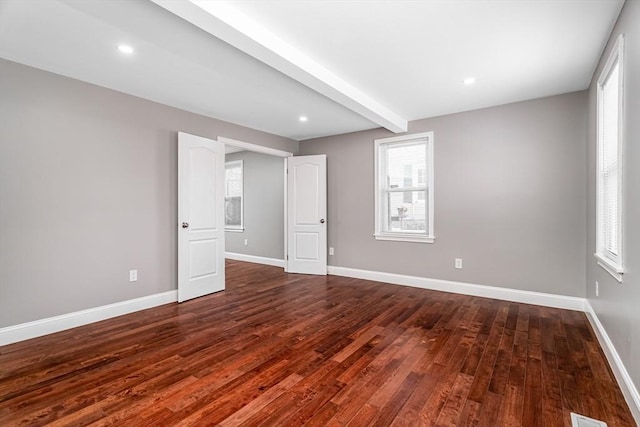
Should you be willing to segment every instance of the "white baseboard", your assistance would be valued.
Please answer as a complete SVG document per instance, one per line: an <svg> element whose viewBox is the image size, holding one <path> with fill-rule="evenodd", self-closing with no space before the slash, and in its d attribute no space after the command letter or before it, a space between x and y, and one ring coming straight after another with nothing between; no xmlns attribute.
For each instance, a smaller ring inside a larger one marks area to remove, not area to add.
<svg viewBox="0 0 640 427"><path fill-rule="evenodd" d="M284 268L285 264L284 260L277 259L250 255L241 254L237 253L225 252L225 258L235 260L255 263L273 266L280 267Z"/></svg>
<svg viewBox="0 0 640 427"><path fill-rule="evenodd" d="M57 332L141 310L177 301L177 290L165 292L84 310L11 326L0 329L0 346L9 344ZM275 266L284 268L284 260L225 252L226 258L249 262Z"/></svg>
<svg viewBox="0 0 640 427"><path fill-rule="evenodd" d="M433 290L463 294L516 302L581 311L585 309L585 299L583 298L544 293L505 288L435 279L381 272L333 266L328 266L328 274L350 277Z"/></svg>
<svg viewBox="0 0 640 427"><path fill-rule="evenodd" d="M0 345L5 345L61 331L95 322L177 301L177 290L166 292L142 297L70 313L16 325L0 328Z"/></svg>
<svg viewBox="0 0 640 427"><path fill-rule="evenodd" d="M590 303L587 299L585 302L585 311L609 363L637 424L640 425L640 395L611 340Z"/></svg>

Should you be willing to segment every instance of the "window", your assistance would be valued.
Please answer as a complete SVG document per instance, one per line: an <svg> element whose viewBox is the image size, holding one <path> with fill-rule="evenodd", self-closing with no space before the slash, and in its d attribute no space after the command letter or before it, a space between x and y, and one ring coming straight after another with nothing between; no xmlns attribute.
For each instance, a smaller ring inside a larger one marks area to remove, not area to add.
<svg viewBox="0 0 640 427"><path fill-rule="evenodd" d="M243 160L238 160L225 163L225 229L231 231L243 231Z"/></svg>
<svg viewBox="0 0 640 427"><path fill-rule="evenodd" d="M618 281L622 281L623 268L622 243L622 126L623 116L622 112L623 80L623 39L622 34L616 42L612 52L606 63L598 80L597 92L597 182L596 203L597 207L596 218L596 251L595 256L599 265L615 277Z"/></svg>
<svg viewBox="0 0 640 427"><path fill-rule="evenodd" d="M375 193L375 238L379 240L391 240L430 243L434 242L433 218L433 132L423 133L375 140L375 166L376 170Z"/></svg>

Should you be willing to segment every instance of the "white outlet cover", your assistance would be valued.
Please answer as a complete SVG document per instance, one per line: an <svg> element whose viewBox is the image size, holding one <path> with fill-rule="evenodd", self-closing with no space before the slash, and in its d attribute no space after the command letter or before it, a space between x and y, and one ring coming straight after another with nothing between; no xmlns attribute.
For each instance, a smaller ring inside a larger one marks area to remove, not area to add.
<svg viewBox="0 0 640 427"><path fill-rule="evenodd" d="M607 427L607 424L605 422L597 420L581 415L575 413L571 413L571 421L573 427Z"/></svg>

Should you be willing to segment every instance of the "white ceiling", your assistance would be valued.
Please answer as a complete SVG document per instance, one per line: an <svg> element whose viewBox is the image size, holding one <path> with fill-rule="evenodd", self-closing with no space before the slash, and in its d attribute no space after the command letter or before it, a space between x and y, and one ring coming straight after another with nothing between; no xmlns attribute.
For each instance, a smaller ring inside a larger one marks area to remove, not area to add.
<svg viewBox="0 0 640 427"><path fill-rule="evenodd" d="M587 88L598 59L624 0L459 0L387 1L347 0L341 1L295 0L212 2L177 0L30 0L0 0L0 57L19 62L179 108L298 140L380 127L399 131L407 121L574 91ZM136 52L127 58L117 51L118 43L132 44ZM463 78L474 76L477 84L464 86ZM298 122L300 114L309 117L308 123Z"/></svg>

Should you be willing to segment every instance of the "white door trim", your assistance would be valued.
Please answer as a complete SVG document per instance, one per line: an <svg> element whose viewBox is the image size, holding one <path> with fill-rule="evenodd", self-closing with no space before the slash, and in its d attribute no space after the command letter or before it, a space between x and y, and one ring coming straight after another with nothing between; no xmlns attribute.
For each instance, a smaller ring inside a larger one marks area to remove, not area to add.
<svg viewBox="0 0 640 427"><path fill-rule="evenodd" d="M223 143L244 149L250 151L284 158L293 156L293 153L277 149L256 144L239 140L234 139L221 136L218 136L218 141Z"/></svg>
<svg viewBox="0 0 640 427"><path fill-rule="evenodd" d="M249 151L283 158L283 171L284 205L283 210L284 214L283 218L284 224L284 251L283 255L285 272L287 269L288 239L287 230L288 225L287 206L287 158L293 156L293 153L244 141L243 141L221 136L218 136L218 141L228 145L234 146Z"/></svg>

